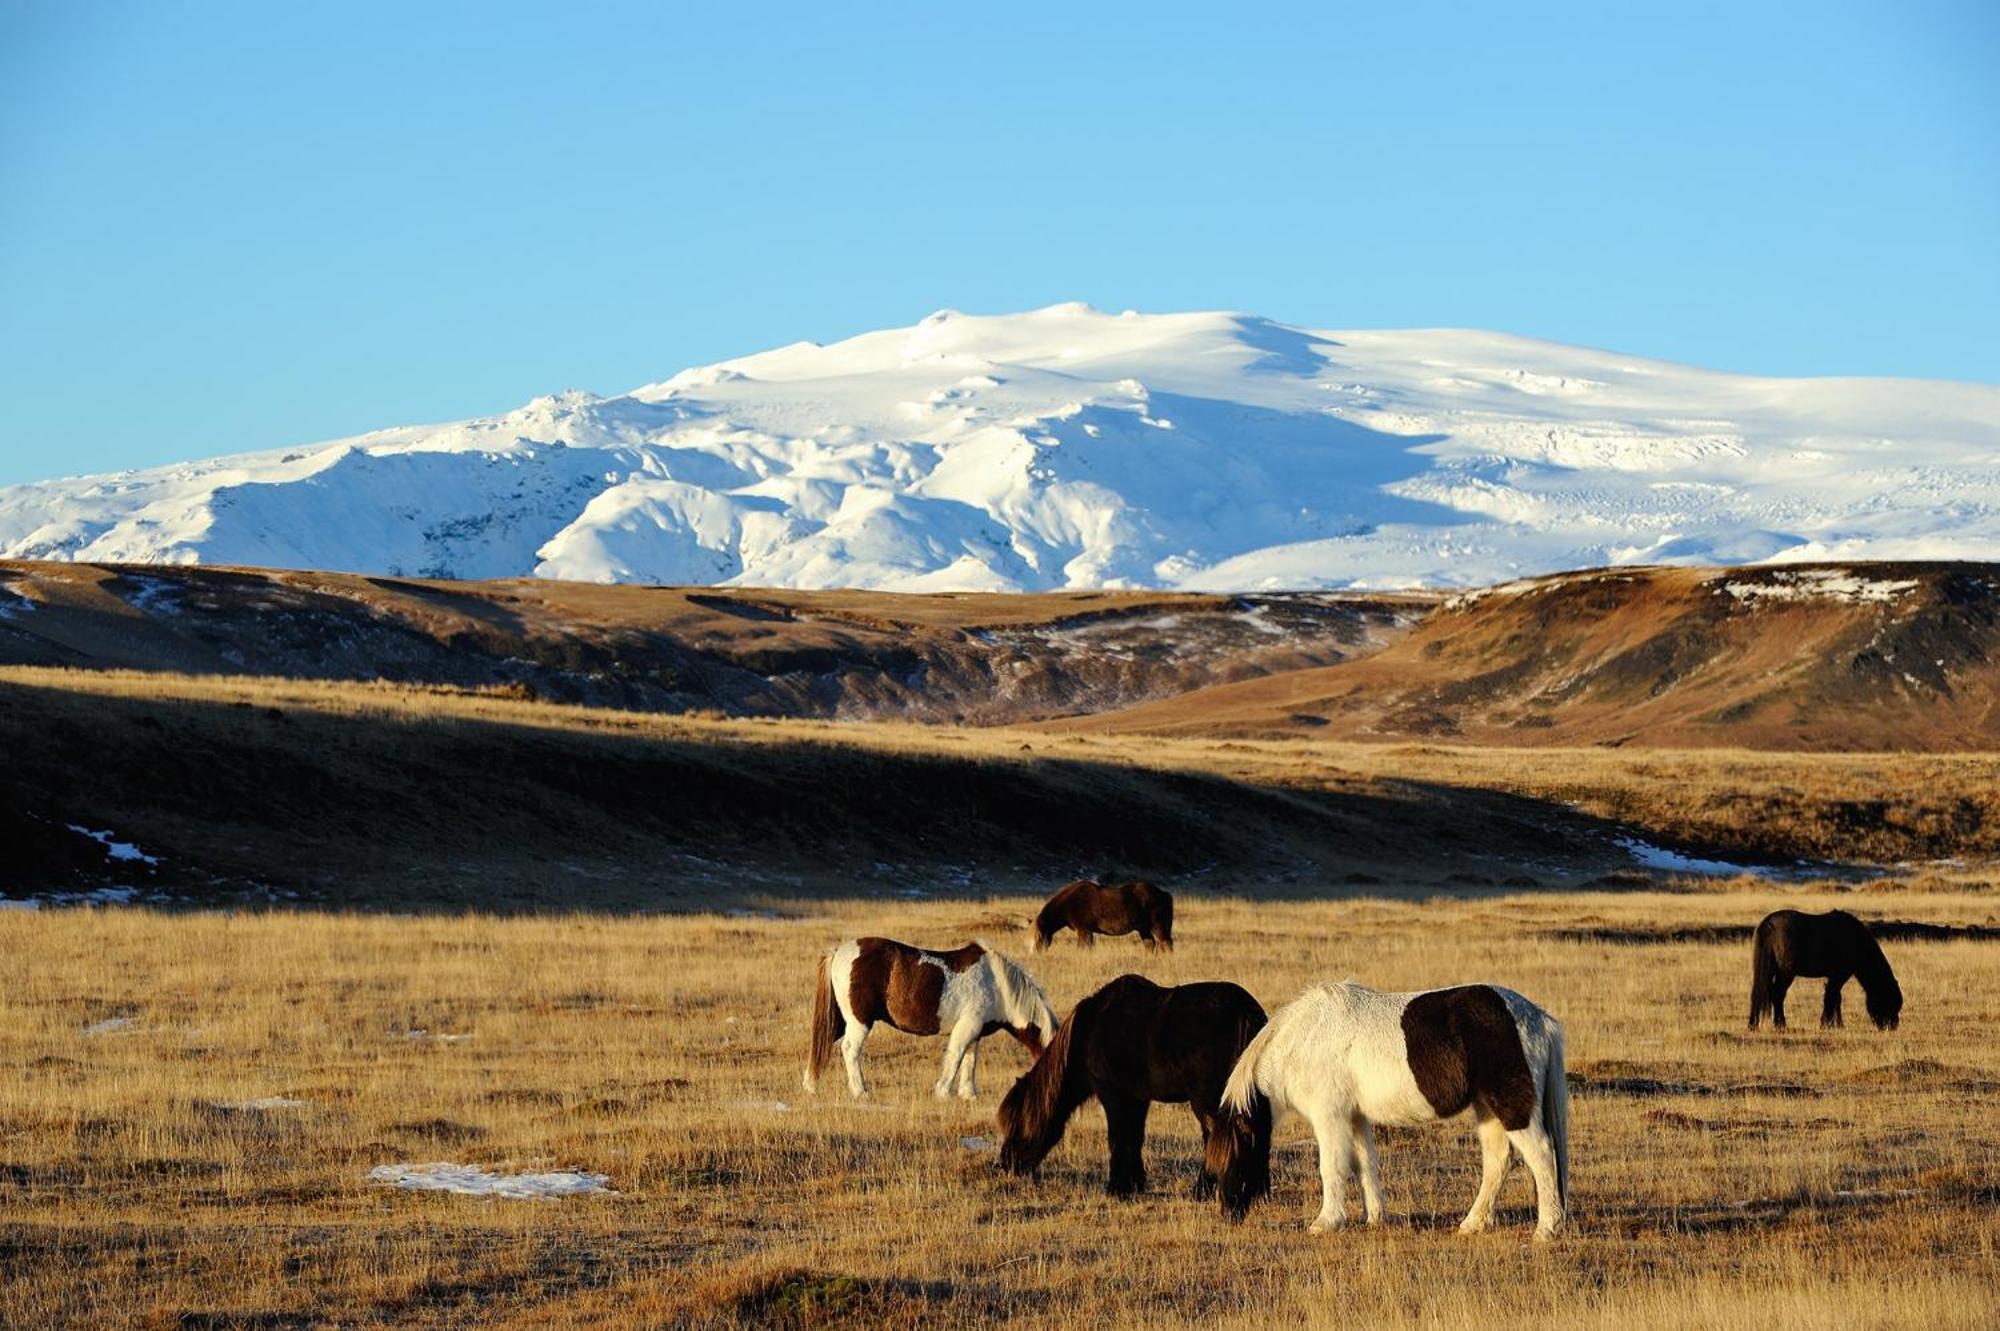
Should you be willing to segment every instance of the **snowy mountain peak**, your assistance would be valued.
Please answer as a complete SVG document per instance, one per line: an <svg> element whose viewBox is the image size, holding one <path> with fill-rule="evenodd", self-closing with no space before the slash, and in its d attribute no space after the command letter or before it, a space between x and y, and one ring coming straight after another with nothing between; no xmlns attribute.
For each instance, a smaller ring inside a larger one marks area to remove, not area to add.
<svg viewBox="0 0 2000 1331"><path fill-rule="evenodd" d="M1223 588L1488 584L1525 574L1598 564L1994 556L2000 553L2000 388L1889 380L1775 380L1717 373L1491 333L1457 330L1319 332L1242 313L1110 314L1072 302L1005 317L940 310L911 325L823 345L805 341L683 372L617 398L565 390L496 417L383 431L327 445L0 490L0 556L26 558L238 563L461 577L533 575L603 581L1002 590L1111 586Z"/></svg>

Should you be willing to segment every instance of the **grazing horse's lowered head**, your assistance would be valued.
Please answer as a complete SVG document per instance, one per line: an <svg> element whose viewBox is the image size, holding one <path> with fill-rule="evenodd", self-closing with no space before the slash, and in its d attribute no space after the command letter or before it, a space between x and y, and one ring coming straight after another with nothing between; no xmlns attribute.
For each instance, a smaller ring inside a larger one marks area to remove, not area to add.
<svg viewBox="0 0 2000 1331"><path fill-rule="evenodd" d="M1024 968L998 952L987 947L986 957L993 974L1006 1030L1025 1046L1031 1056L1039 1058L1058 1033L1060 1020L1041 985Z"/></svg>
<svg viewBox="0 0 2000 1331"><path fill-rule="evenodd" d="M1217 1195L1224 1216L1232 1222L1241 1222L1255 1202L1270 1193L1271 1184L1269 1163L1273 1128L1271 1107L1267 1098L1252 1089L1247 1109L1224 1103L1220 1110L1221 1128L1209 1136L1205 1149L1205 1167L1216 1181Z"/></svg>

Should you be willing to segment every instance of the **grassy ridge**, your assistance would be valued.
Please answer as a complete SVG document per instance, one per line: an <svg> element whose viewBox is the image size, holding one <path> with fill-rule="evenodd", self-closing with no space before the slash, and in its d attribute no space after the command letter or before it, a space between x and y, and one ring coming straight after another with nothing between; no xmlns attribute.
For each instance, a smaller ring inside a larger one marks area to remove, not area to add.
<svg viewBox="0 0 2000 1331"><path fill-rule="evenodd" d="M664 717L387 686L15 669L0 672L0 815L11 819L12 889L85 885L103 850L62 830L69 824L113 832L167 861L152 877L185 893L259 883L345 904L690 907L758 891L883 891L940 880L1032 886L1066 873L1131 869L1249 895L1317 891L1344 878L1428 887L1583 881L1629 862L1614 840L1628 830L1669 845L1747 858L1922 859L2000 853L2000 759L1979 755L1881 757L1547 750L1531 754L1424 746L1250 743Z"/></svg>

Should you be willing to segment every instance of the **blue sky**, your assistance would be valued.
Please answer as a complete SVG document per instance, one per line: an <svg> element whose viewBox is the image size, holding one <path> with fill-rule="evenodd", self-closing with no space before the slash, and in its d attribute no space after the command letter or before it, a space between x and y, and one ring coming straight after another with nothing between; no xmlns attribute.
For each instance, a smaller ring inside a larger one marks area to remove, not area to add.
<svg viewBox="0 0 2000 1331"><path fill-rule="evenodd" d="M1239 308L1319 327L1474 325L1754 373L2000 377L2000 8L1989 3L1167 6L227 4L0 3L0 483L163 462L494 411L565 386L617 392L697 362L912 321L941 306L991 313L1078 298L1111 309Z"/></svg>

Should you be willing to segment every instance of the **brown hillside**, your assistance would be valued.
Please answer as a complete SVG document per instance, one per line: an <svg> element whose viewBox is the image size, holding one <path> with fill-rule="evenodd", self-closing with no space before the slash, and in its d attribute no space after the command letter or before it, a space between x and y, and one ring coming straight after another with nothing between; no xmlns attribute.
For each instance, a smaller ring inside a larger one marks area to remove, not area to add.
<svg viewBox="0 0 2000 1331"><path fill-rule="evenodd" d="M1955 751L2000 749L2000 566L1985 564L1864 564L1715 569L1622 569L1551 576L1454 597L1387 649L1362 659L1200 690L1108 714L1051 724L1061 730L1270 738L1320 736L1368 740L1442 739L1479 745L1730 747L1827 751Z"/></svg>
<svg viewBox="0 0 2000 1331"><path fill-rule="evenodd" d="M1319 666L1375 649L1406 629L1436 598L1374 595L1220 596L1125 592L901 595L860 591L811 592L594 585L537 580L461 582L270 570L0 562L0 664L415 683L490 689L551 701L670 712L713 710L732 715L901 719L986 724L1111 708L1274 671Z"/></svg>

